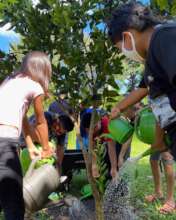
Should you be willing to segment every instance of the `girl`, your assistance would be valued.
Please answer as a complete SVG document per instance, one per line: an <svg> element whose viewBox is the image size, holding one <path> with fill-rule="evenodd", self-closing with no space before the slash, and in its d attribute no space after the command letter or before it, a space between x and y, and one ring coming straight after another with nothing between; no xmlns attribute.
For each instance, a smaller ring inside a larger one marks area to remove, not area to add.
<svg viewBox="0 0 176 220"><path fill-rule="evenodd" d="M46 54L36 51L27 54L24 58L20 69L5 80L0 87L0 101L1 105L0 112L0 204L4 212L6 220L24 220L24 210L25 212L22 189L22 173L17 151L18 139L21 133L21 130L23 130L26 142L31 158L33 158L40 153L36 150L31 137L30 129L26 115L31 103L33 103L36 119L36 132L40 139L41 144L43 148L41 155L43 158L51 156L53 152L52 151L48 144L48 130L43 111L42 101L43 97L47 94L49 81L51 77L51 64Z"/></svg>
<svg viewBox="0 0 176 220"><path fill-rule="evenodd" d="M144 97L149 94L150 104L158 122L156 132L156 141L155 146L163 146L165 145L163 140L164 132L167 132L171 141L170 147L173 155L176 159L176 138L175 140L176 132L176 104L175 100L176 94L176 64L175 60L176 50L176 46L175 42L176 36L176 24L174 23L163 24L154 17L148 7L144 7L141 3L132 2L132 3L125 4L118 8L113 14L109 24L109 36L116 47L128 58L135 61L145 63L145 69L144 76L145 88L142 87L137 90L132 92L128 97L112 109L111 114L111 118L117 117L121 111L123 111L129 106L139 101ZM167 201L161 209L161 212L168 212L173 211L175 205L174 201Z"/></svg>

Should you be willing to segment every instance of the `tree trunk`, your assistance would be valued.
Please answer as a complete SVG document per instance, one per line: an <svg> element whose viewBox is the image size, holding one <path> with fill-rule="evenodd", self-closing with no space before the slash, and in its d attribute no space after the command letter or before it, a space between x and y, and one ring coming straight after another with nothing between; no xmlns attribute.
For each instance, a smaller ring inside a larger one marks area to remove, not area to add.
<svg viewBox="0 0 176 220"><path fill-rule="evenodd" d="M75 123L76 132L78 140L80 144L81 150L82 148L83 155L85 162L87 173L88 180L91 185L94 199L95 199L95 204L96 220L104 220L103 206L102 198L99 192L97 187L96 182L92 175L92 153L94 149L93 142L93 134L95 122L95 118L96 110L94 109L92 113L91 121L89 131L89 146L88 153L83 146L83 143L79 128L80 126L80 122Z"/></svg>
<svg viewBox="0 0 176 220"><path fill-rule="evenodd" d="M95 197L95 202L96 216L96 220L104 220L103 204L103 201L98 199L98 201Z"/></svg>

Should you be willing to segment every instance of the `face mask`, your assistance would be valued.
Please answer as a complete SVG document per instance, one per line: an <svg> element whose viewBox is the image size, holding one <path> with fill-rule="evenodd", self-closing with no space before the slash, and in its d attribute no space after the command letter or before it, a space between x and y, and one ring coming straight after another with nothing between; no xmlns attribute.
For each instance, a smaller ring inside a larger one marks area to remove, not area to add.
<svg viewBox="0 0 176 220"><path fill-rule="evenodd" d="M122 53L128 58L134 61L139 62L144 62L144 60L139 54L136 49L135 42L133 35L129 32L128 31L129 37L130 35L132 45L132 49L130 50L126 49L124 46L124 38L123 36L122 45Z"/></svg>

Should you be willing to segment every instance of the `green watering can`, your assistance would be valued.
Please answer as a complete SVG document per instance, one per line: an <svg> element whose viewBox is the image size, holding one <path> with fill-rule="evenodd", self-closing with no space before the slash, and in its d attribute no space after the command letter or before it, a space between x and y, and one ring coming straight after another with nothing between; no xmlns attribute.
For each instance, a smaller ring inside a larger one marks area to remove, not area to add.
<svg viewBox="0 0 176 220"><path fill-rule="evenodd" d="M30 158L28 149L26 148L24 148L20 153L20 161L22 169L23 174L24 176L27 171L29 167L31 162L31 158ZM43 159L38 159L38 160L35 165L35 168L38 168L45 164L53 165L55 163L56 159L53 155L52 157ZM37 146L38 148L42 146Z"/></svg>
<svg viewBox="0 0 176 220"><path fill-rule="evenodd" d="M138 139L147 144L153 144L155 140L156 122L155 116L154 115L149 107L142 109L138 114L135 121L135 132Z"/></svg>
<svg viewBox="0 0 176 220"><path fill-rule="evenodd" d="M132 135L134 130L133 126L130 123L127 119L120 117L121 118L114 119L109 122L108 126L109 134L103 134L102 136L104 137L114 139L112 140L116 141L121 144L125 143Z"/></svg>

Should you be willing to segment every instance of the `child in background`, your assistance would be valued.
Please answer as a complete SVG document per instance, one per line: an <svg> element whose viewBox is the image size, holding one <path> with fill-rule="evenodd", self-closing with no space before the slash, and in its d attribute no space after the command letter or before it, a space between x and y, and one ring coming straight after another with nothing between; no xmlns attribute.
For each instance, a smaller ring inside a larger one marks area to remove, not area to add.
<svg viewBox="0 0 176 220"><path fill-rule="evenodd" d="M107 153L105 158L105 162L106 162L108 166L109 172L112 178L116 178L118 169L122 165L123 161L127 159L130 155L130 150L131 142L132 138L129 138L126 143L122 144L116 142L109 138L101 138L101 143L106 143L107 149ZM108 134L109 132L108 130L109 118L107 114L103 114L105 115L100 115L100 118L96 124L95 124L93 136L94 140L97 138L100 138L102 134ZM91 118L92 113L89 112L84 114L81 121L81 125L85 132L89 133L89 130ZM99 171L96 164L96 159L95 155L93 155L92 164L92 174L94 178L100 177L99 176ZM126 118L128 114L128 116L130 121L134 120L133 119L134 114L130 111L126 114Z"/></svg>
<svg viewBox="0 0 176 220"><path fill-rule="evenodd" d="M48 127L44 115L42 103L43 101L43 97L47 95L49 82L51 75L51 65L46 53L35 51L27 54L24 58L20 69L8 77L0 86L0 101L1 105L0 112L0 204L4 212L5 218L7 220L23 220L25 210L23 198L22 172L17 152L18 150L19 138L22 130L23 131L26 143L28 147L31 158L41 155L43 159L50 156L54 153L48 144ZM42 148L42 152L39 152L35 147L32 140L30 126L27 117L27 112L31 103L33 103L36 120L35 130L39 137Z"/></svg>

